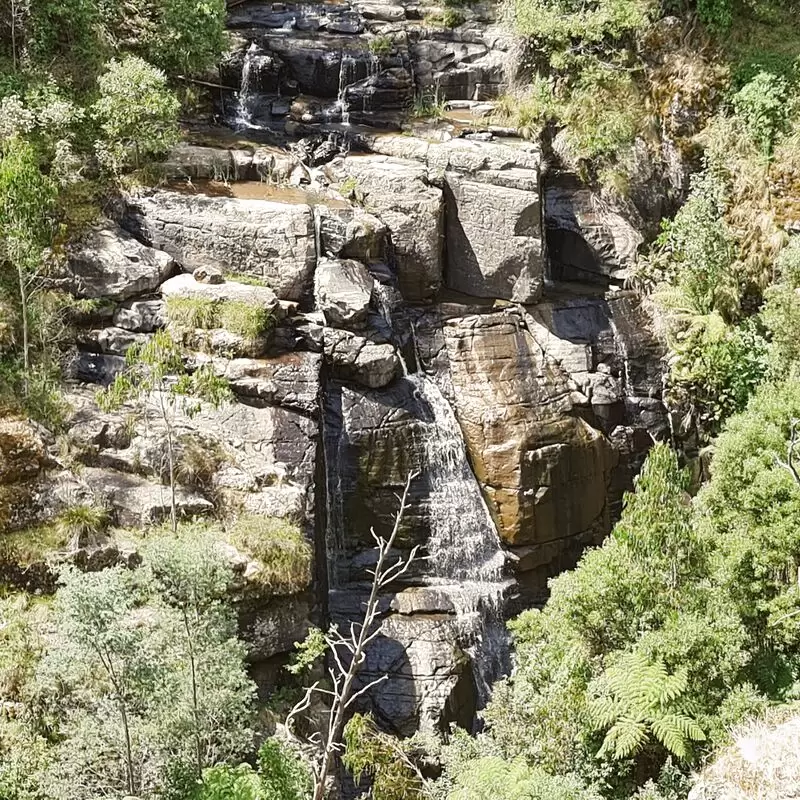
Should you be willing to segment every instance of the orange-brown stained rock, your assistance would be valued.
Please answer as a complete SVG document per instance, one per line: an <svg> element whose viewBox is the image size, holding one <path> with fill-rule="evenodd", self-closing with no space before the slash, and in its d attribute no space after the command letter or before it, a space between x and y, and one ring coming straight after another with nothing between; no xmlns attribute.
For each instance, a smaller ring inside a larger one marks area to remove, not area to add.
<svg viewBox="0 0 800 800"><path fill-rule="evenodd" d="M497 521L502 539L508 544L540 543L566 537L587 530L604 513L609 475L617 456L604 436L573 413L567 374L556 364L547 359L518 314L513 311L453 319L445 326L445 341L450 358L456 411L474 468Z"/></svg>

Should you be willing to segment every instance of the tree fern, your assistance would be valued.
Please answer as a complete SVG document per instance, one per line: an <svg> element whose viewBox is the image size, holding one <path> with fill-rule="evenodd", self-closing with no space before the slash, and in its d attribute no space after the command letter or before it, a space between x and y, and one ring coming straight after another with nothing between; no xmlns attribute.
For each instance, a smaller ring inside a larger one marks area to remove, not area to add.
<svg viewBox="0 0 800 800"><path fill-rule="evenodd" d="M690 714L690 710L682 699L687 687L687 674L682 668L670 674L661 660L652 661L642 654L635 652L624 655L604 672L590 687L594 696L590 702L589 711L596 730L606 730L606 735L597 756L618 759L627 758L641 751L652 736L674 755L683 760L689 758L689 742L705 740L705 733Z"/></svg>

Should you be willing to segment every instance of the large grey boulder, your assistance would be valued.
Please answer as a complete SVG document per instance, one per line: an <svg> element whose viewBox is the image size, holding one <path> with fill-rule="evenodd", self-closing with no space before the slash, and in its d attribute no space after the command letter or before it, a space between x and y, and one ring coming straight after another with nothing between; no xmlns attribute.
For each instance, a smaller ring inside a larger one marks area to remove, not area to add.
<svg viewBox="0 0 800 800"><path fill-rule="evenodd" d="M538 171L514 168L501 171L483 171L467 178L455 172L446 172L448 266L445 285L465 294L504 299L522 303L533 303L540 297L544 279L544 265Z"/></svg>
<svg viewBox="0 0 800 800"><path fill-rule="evenodd" d="M376 343L363 336L348 331L326 327L324 335L324 353L333 370L334 375L344 380L350 380L366 387L376 389L387 385L401 372L400 360L393 345L386 343Z"/></svg>
<svg viewBox="0 0 800 800"><path fill-rule="evenodd" d="M175 146L161 166L167 178L209 179L221 181L242 180L248 178L253 161L253 153L248 150L239 150L193 145L183 142Z"/></svg>
<svg viewBox="0 0 800 800"><path fill-rule="evenodd" d="M318 413L318 395L320 387L320 377L321 355L308 352L293 352L271 359L234 359L215 362L215 367L229 383L233 392L240 396L254 398L272 405L278 405L312 416Z"/></svg>
<svg viewBox="0 0 800 800"><path fill-rule="evenodd" d="M171 509L171 492L169 486L155 483L136 475L99 468L85 468L80 476L95 494L100 502L107 504L111 508L117 524L124 527L142 527L159 522L169 517ZM176 486L176 505L179 517L189 517L209 513L214 509L212 503L200 495Z"/></svg>
<svg viewBox="0 0 800 800"><path fill-rule="evenodd" d="M399 285L405 299L411 301L431 300L442 284L442 270L443 201L441 190L429 184L427 168L420 163L376 155L343 158L332 167L333 176L341 182L349 179L355 183L355 195L367 210L376 213L389 228L397 264Z"/></svg>
<svg viewBox="0 0 800 800"><path fill-rule="evenodd" d="M386 225L375 216L357 207L351 206L344 207L320 205L315 208L320 232L321 255L365 261L383 258L388 231Z"/></svg>
<svg viewBox="0 0 800 800"><path fill-rule="evenodd" d="M59 286L77 297L86 298L106 298L121 300L152 291L166 278L173 266L173 259L165 252L143 245L129 234L110 221L102 221L92 228L77 242L67 249L66 275L58 280Z"/></svg>
<svg viewBox="0 0 800 800"><path fill-rule="evenodd" d="M320 259L315 275L315 307L320 310L329 324L337 327L352 328L362 326L367 320L374 283L374 279L365 265L355 260Z"/></svg>
<svg viewBox="0 0 800 800"><path fill-rule="evenodd" d="M312 209L307 205L187 194L165 191L150 191L127 197L121 223L139 238L169 253L187 270L202 267L225 273L239 273L262 279L281 299L299 300L310 290L316 254Z"/></svg>

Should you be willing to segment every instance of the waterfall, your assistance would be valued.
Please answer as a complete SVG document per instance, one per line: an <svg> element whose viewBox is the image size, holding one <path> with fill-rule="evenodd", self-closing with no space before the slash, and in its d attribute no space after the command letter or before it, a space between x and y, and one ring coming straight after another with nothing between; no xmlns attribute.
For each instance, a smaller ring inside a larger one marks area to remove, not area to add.
<svg viewBox="0 0 800 800"><path fill-rule="evenodd" d="M337 99L337 106L341 114L341 121L343 125L348 126L350 125L349 105L347 99L347 90L349 86L356 82L358 60L350 56L342 54L339 73L339 83Z"/></svg>
<svg viewBox="0 0 800 800"><path fill-rule="evenodd" d="M371 54L367 63L367 78L365 88L362 97L362 112L366 113L372 110L372 101L375 91L375 78L379 75L381 64L380 58L376 54Z"/></svg>
<svg viewBox="0 0 800 800"><path fill-rule="evenodd" d="M508 583L504 579L505 557L495 525L468 460L462 433L452 408L434 380L423 373L416 373L405 378L415 386L421 401L428 406L433 420L426 427L424 443L429 489L430 534L428 543L429 571L434 582L448 581L447 591L456 608L460 630L470 657L480 705L486 704L493 681L508 670L508 641L502 614L503 596Z"/></svg>
<svg viewBox="0 0 800 800"><path fill-rule="evenodd" d="M259 127L253 123L254 116L254 109L257 99L254 89L258 74L258 64L262 57L258 53L258 45L253 41L245 54L243 62L241 81L235 113L234 128L254 128Z"/></svg>

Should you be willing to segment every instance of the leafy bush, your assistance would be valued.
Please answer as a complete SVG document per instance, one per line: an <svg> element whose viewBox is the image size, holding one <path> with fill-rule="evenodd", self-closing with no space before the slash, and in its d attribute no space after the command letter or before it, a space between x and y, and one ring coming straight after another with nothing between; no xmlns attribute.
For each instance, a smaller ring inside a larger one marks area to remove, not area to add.
<svg viewBox="0 0 800 800"><path fill-rule="evenodd" d="M569 776L552 777L536 767L529 766L519 759L511 762L492 756L477 759L465 764L455 778L455 789L448 796L448 800L601 800L598 792L588 789L576 778Z"/></svg>
<svg viewBox="0 0 800 800"><path fill-rule="evenodd" d="M687 673L684 668L670 674L660 659L653 662L638 652L624 654L601 674L588 689L593 696L589 706L589 714L597 728L606 732L598 757L609 755L616 759L625 759L642 751L651 734L673 754L684 760L689 757L689 742L706 740L705 734L683 702L687 689Z"/></svg>
<svg viewBox="0 0 800 800"><path fill-rule="evenodd" d="M422 800L425 796L421 777L404 751L401 742L390 735L379 730L370 716L355 714L348 722L344 730L345 751L343 757L343 763L352 775L355 783L359 785L365 776L370 780L372 796L383 800Z"/></svg>
<svg viewBox="0 0 800 800"><path fill-rule="evenodd" d="M105 135L104 141L100 143L99 157L116 172L132 162L136 168L142 165L144 156L163 154L178 141L177 119L179 104L174 94L168 89L166 75L137 56L127 56L122 61L112 60L98 79L99 98L92 108Z"/></svg>
<svg viewBox="0 0 800 800"><path fill-rule="evenodd" d="M732 103L735 112L742 120L749 134L759 147L765 156L771 156L776 138L786 127L790 111L788 83L784 78L771 73L762 71L756 75L733 96Z"/></svg>

